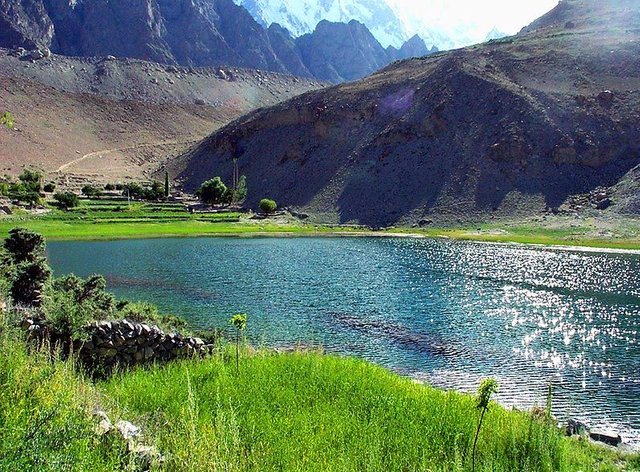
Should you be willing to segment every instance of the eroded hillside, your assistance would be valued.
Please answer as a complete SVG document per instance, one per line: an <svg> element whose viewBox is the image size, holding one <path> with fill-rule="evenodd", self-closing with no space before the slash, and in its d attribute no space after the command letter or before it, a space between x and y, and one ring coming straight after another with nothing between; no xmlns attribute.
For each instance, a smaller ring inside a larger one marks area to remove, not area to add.
<svg viewBox="0 0 640 472"><path fill-rule="evenodd" d="M593 0L567 0L515 37L424 58L397 63L364 80L307 94L242 118L209 137L181 160L184 185L191 190L211 174L231 175L232 157L239 157L240 172L248 176L251 204L266 195L323 221L358 222L373 225L503 217L564 210L610 211L637 211L637 167L640 163L640 28L640 1L601 2Z"/></svg>
<svg viewBox="0 0 640 472"><path fill-rule="evenodd" d="M225 67L200 69L166 66L138 60L97 58L69 58L56 55L36 61L15 57L11 51L0 50L0 109L11 111L16 121L15 130L0 129L0 173L16 174L25 166L37 167L48 173L50 178L73 185L85 181L113 181L148 177L162 167L166 161L180 154L217 128L249 111L274 104L308 90L320 87L320 83L281 74Z"/></svg>

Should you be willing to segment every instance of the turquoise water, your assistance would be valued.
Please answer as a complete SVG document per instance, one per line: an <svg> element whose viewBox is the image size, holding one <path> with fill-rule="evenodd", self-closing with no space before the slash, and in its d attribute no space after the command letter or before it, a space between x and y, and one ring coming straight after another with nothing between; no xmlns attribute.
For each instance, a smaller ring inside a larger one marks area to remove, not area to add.
<svg viewBox="0 0 640 472"><path fill-rule="evenodd" d="M229 315L240 310L249 313L249 335L253 342L269 345L320 344L331 352L359 356L437 386L473 391L482 377L495 376L500 384L500 402L523 409L544 404L547 383L554 384L554 413L561 419L569 416L583 419L594 426L606 426L621 432L626 443L640 445L640 255L534 249L526 247L417 239L383 239L379 238L211 239L202 238L91 242L51 242L48 255L56 273L105 274L111 290L121 298L152 301L168 312L181 315L198 327L226 327Z"/></svg>

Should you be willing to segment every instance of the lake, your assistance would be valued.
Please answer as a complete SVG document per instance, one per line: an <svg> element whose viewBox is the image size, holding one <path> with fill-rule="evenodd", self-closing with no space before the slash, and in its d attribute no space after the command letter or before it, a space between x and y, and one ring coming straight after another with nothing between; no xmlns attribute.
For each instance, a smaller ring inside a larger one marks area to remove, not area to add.
<svg viewBox="0 0 640 472"><path fill-rule="evenodd" d="M635 254L601 253L422 239L382 238L199 238L85 242L52 242L47 251L56 275L71 273L83 276L98 273L106 276L110 290L121 298L154 302L165 312L180 315L198 328L227 327L230 315L239 311L249 313L248 335L253 343L266 345L317 344L331 352L362 357L405 375L445 388L474 391L482 378L493 375L500 383L499 399L504 405L522 408L545 404L547 385L552 382L554 414L560 419L571 417L585 420L593 426L606 426L621 433L626 443L640 447L640 256Z"/></svg>

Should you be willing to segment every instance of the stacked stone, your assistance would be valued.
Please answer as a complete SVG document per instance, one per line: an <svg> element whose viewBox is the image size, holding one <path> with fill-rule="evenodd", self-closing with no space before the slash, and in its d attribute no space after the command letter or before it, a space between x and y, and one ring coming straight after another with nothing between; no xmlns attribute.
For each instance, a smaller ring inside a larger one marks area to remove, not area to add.
<svg viewBox="0 0 640 472"><path fill-rule="evenodd" d="M94 323L86 328L90 337L88 341L79 346L79 352L81 359L91 364L99 364L107 367L115 365L133 365L203 355L210 349L200 338L183 336L177 333L164 333L160 328L142 323L134 323L127 320L119 321L104 321Z"/></svg>

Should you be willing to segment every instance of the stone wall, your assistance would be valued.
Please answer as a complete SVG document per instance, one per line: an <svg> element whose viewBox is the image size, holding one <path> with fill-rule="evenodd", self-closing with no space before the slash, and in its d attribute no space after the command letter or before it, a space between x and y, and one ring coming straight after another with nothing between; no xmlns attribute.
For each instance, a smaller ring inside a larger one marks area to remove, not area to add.
<svg viewBox="0 0 640 472"><path fill-rule="evenodd" d="M87 333L87 341L76 341L73 346L81 361L89 367L103 367L108 369L117 365L129 366L157 362L163 362L177 359L204 355L209 352L212 346L206 344L201 338L183 336L178 333L166 333L156 326L150 326L144 323L137 323L125 320L95 322L85 328ZM22 326L29 331L30 337L42 339L46 337L46 325L34 320L26 320Z"/></svg>

